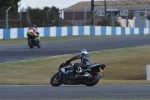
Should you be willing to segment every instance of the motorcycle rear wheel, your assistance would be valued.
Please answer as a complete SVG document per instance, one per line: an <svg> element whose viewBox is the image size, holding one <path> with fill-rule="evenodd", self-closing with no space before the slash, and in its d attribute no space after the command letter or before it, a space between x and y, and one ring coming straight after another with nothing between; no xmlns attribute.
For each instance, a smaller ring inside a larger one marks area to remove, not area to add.
<svg viewBox="0 0 150 100"><path fill-rule="evenodd" d="M41 41L37 40L37 47L40 48L41 48L40 42Z"/></svg>
<svg viewBox="0 0 150 100"><path fill-rule="evenodd" d="M59 73L57 73L51 78L50 83L52 86L60 86L63 82L63 75L58 72Z"/></svg>
<svg viewBox="0 0 150 100"><path fill-rule="evenodd" d="M36 47L41 48L41 46L39 45Z"/></svg>
<svg viewBox="0 0 150 100"><path fill-rule="evenodd" d="M95 72L91 72L93 73L89 73L94 77L91 79L84 79L84 84L87 86L92 86L96 85L99 81L100 77L99 73Z"/></svg>

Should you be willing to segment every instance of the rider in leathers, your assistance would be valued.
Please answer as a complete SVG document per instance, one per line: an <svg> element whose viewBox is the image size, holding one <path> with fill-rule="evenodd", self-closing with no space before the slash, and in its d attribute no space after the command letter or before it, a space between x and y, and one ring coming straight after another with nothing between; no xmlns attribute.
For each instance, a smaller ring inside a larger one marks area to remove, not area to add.
<svg viewBox="0 0 150 100"><path fill-rule="evenodd" d="M80 55L75 56L71 58L71 59L66 61L66 64L68 64L72 61L79 59L81 59L81 63L75 63L73 67L78 68L76 67L81 67L83 69L90 65L92 65L92 62L87 52L87 50L83 49L82 51L81 49Z"/></svg>

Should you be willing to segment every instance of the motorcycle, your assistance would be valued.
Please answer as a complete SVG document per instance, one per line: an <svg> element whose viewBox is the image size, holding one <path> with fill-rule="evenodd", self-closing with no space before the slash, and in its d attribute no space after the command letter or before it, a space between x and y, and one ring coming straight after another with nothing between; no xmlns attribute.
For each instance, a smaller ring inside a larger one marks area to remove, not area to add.
<svg viewBox="0 0 150 100"><path fill-rule="evenodd" d="M50 84L53 86L59 86L63 84L66 85L80 85L93 86L97 84L99 82L100 78L104 76L104 74L100 73L102 74L98 73L103 71L101 70L104 70L105 66L105 64L95 64L88 66L85 68L84 69L80 67L74 68L72 63L71 65L71 63L67 65L64 63L63 63L59 66L58 71L60 71L56 73L50 80Z"/></svg>
<svg viewBox="0 0 150 100"><path fill-rule="evenodd" d="M40 38L38 34L37 37L33 38L35 37L28 37L28 44L30 48L34 48L34 46L37 46L39 49L41 47L40 42Z"/></svg>

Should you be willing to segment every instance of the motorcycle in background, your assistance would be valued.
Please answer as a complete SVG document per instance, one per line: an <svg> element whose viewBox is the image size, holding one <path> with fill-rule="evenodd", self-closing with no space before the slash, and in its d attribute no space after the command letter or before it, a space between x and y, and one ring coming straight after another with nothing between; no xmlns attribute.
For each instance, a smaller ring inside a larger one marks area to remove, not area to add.
<svg viewBox="0 0 150 100"><path fill-rule="evenodd" d="M56 73L50 80L50 84L53 86L59 86L63 84L68 85L80 85L93 86L97 84L99 82L100 78L104 76L104 74L98 72L103 72L101 71L105 68L105 64L95 64L88 66L86 67L88 68L83 69L80 67L74 68L72 63L71 65L71 63L67 65L64 63L63 63L59 66L58 71L60 71ZM80 73L81 72L83 73Z"/></svg>
<svg viewBox="0 0 150 100"><path fill-rule="evenodd" d="M28 36L28 44L30 48L34 48L34 46L38 46L36 47L41 48L40 41L40 37L38 32L37 31L37 36L36 37L32 37Z"/></svg>

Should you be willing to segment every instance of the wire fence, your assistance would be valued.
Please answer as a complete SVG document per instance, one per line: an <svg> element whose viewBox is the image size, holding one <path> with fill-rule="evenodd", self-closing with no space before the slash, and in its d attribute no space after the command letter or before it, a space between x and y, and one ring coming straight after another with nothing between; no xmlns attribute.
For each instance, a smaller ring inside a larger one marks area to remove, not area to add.
<svg viewBox="0 0 150 100"><path fill-rule="evenodd" d="M14 28L18 27L16 28L23 27L29 27L33 24L35 24L39 27L43 27L56 26L63 26L67 25L67 26L69 25L70 27L71 24L64 20L59 17L59 15L52 13L47 13L47 11L30 12L29 11L21 12L15 12L9 11L8 14L8 28ZM6 16L6 12L0 12L0 28L6 28L6 20L7 22Z"/></svg>

